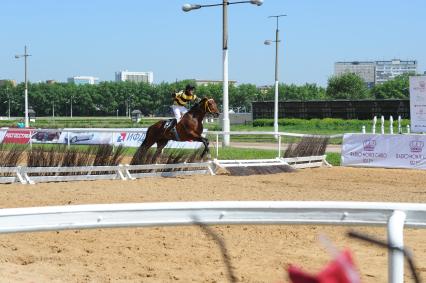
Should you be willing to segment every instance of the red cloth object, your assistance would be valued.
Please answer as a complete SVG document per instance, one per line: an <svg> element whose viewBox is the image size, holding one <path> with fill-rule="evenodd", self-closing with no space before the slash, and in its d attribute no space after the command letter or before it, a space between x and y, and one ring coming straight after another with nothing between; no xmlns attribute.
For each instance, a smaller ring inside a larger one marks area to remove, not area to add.
<svg viewBox="0 0 426 283"><path fill-rule="evenodd" d="M325 266L325 268L316 275L309 274L303 271L299 268L292 265L289 266L288 270L289 278L292 283L360 283L360 277L354 265L351 254L349 250L345 250L339 254L336 258Z"/></svg>

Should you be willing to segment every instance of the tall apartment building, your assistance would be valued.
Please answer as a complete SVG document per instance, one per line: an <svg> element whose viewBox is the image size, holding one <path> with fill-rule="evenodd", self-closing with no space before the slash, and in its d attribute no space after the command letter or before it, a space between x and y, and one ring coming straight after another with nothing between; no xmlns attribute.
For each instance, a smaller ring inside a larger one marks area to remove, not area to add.
<svg viewBox="0 0 426 283"><path fill-rule="evenodd" d="M99 83L99 78L91 76L75 76L73 77L69 77L67 80L68 83L73 83L77 85L88 84L94 85Z"/></svg>
<svg viewBox="0 0 426 283"><path fill-rule="evenodd" d="M115 81L118 82L128 81L140 83L142 82L152 84L153 82L153 72L131 72L126 70L124 71L120 71L115 73Z"/></svg>
<svg viewBox="0 0 426 283"><path fill-rule="evenodd" d="M340 75L346 73L354 73L360 76L364 80L368 87L371 87L375 84L380 84L392 79L399 75L407 73L417 73L417 60L410 60L406 61L398 59L394 59L387 61L368 61L336 62L335 67L334 75Z"/></svg>
<svg viewBox="0 0 426 283"><path fill-rule="evenodd" d="M399 75L407 73L417 73L417 61L415 60L405 61L397 59L394 59L389 61L376 61L376 84L380 84L387 81L392 79Z"/></svg>
<svg viewBox="0 0 426 283"><path fill-rule="evenodd" d="M368 87L373 87L375 83L376 71L376 66L375 62L369 61L355 61L351 62L335 62L335 69L334 74L337 76L347 73L353 73L357 75L363 79Z"/></svg>

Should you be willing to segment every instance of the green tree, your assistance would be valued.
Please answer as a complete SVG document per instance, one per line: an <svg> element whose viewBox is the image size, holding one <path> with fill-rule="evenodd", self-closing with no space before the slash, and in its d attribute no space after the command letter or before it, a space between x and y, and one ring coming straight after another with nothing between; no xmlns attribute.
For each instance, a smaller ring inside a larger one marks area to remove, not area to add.
<svg viewBox="0 0 426 283"><path fill-rule="evenodd" d="M394 79L387 81L382 84L375 85L371 91L373 97L377 99L404 99L409 98L409 76L415 75L411 73L406 73L408 74L403 74L394 78Z"/></svg>
<svg viewBox="0 0 426 283"><path fill-rule="evenodd" d="M328 85L326 91L327 98L332 99L365 99L370 97L368 90L365 83L362 78L355 74L351 73L347 73L339 76L334 76L328 79Z"/></svg>

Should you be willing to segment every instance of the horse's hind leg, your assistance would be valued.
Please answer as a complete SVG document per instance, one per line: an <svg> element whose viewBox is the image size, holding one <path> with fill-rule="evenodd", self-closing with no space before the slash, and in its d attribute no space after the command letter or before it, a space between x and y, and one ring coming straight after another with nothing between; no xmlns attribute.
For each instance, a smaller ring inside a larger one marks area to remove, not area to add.
<svg viewBox="0 0 426 283"><path fill-rule="evenodd" d="M147 160L146 161L148 151L151 146L156 143L156 141L155 137L150 129L148 129L146 136L143 142L133 157L131 161L132 166L133 165L138 164L145 164Z"/></svg>
<svg viewBox="0 0 426 283"><path fill-rule="evenodd" d="M157 141L157 147L156 151L153 156L152 158L152 162L150 163L154 164L156 163L159 157L163 151L164 147L167 145L168 141L169 140L161 140Z"/></svg>

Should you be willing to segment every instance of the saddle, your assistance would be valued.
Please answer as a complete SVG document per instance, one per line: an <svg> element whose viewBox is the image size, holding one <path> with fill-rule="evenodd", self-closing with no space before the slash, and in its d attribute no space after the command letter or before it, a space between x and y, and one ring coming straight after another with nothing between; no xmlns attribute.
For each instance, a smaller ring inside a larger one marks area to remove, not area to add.
<svg viewBox="0 0 426 283"><path fill-rule="evenodd" d="M166 131L170 130L174 135L177 141L181 140L180 139L176 129L177 121L175 118L174 118L167 120L164 124L164 130Z"/></svg>

